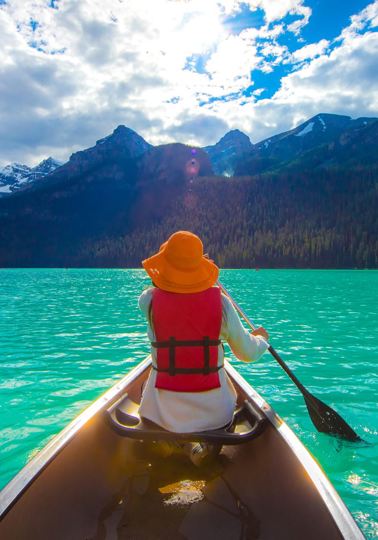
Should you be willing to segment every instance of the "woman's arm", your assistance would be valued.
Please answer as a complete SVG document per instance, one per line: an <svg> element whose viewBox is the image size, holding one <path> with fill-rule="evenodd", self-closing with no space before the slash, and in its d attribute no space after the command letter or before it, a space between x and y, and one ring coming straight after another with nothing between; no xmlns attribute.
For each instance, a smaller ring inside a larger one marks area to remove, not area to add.
<svg viewBox="0 0 378 540"><path fill-rule="evenodd" d="M248 362L256 360L266 351L269 345L266 340L268 336L267 332L262 328L257 329L254 334L247 331L243 326L236 311L231 302L226 296L222 294L222 303L223 313L221 337L227 341L236 357L242 361Z"/></svg>
<svg viewBox="0 0 378 540"><path fill-rule="evenodd" d="M153 289L154 288L150 287L149 288L143 291L138 300L139 309L140 309L145 316L148 321L149 315L149 307L151 303L152 297L152 293Z"/></svg>

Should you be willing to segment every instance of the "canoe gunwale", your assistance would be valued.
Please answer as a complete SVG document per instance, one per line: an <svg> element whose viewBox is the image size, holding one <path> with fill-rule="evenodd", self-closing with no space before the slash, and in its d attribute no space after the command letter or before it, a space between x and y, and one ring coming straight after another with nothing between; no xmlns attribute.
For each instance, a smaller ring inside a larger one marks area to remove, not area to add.
<svg viewBox="0 0 378 540"><path fill-rule="evenodd" d="M331 515L342 535L345 540L365 540L365 537L355 521L349 510L337 492L316 460L290 428L274 410L253 388L237 371L234 367L227 363L226 368L227 372L230 376L243 390L256 405L261 408L267 417L306 471Z"/></svg>
<svg viewBox="0 0 378 540"><path fill-rule="evenodd" d="M0 494L0 522L27 489L91 419L102 411L107 409L120 398L126 387L141 375L151 364L151 357L149 356L132 369L122 378L91 404L61 431L51 439L47 445L40 451L21 470L4 488ZM274 410L252 387L229 362L225 361L225 368L230 377L254 405L262 411L279 435L288 446L308 475L324 503L336 525L345 540L364 540L364 536L344 503L314 458L285 422L280 418Z"/></svg>
<svg viewBox="0 0 378 540"><path fill-rule="evenodd" d="M30 485L69 443L73 438L81 429L88 422L98 413L102 410L110 406L119 396L130 383L147 369L151 363L151 359L149 355L145 360L141 362L127 373L121 380L117 382L102 395L98 398L47 443L20 471L3 489L0 493L0 522L16 502Z"/></svg>

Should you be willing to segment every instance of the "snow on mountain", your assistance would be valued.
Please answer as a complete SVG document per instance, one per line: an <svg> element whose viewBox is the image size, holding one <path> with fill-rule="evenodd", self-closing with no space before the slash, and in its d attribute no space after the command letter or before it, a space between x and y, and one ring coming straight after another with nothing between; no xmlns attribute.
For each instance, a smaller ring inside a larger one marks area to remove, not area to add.
<svg viewBox="0 0 378 540"><path fill-rule="evenodd" d="M312 130L314 126L314 122L309 122L301 131L295 134L295 136L303 136L312 131Z"/></svg>
<svg viewBox="0 0 378 540"><path fill-rule="evenodd" d="M318 115L318 119L321 124L322 124L323 130L324 132L327 129L326 124L321 115Z"/></svg>
<svg viewBox="0 0 378 540"><path fill-rule="evenodd" d="M369 118L365 117L354 119L348 116L325 113L319 113L291 130L281 133L259 142L254 145L251 153L238 163L236 169L236 175L258 174L269 171L277 171L289 167L301 169L307 167L327 167L331 164L341 165L347 161L356 163L362 159L365 163L374 161L373 154L377 154L369 148L374 140L376 118ZM348 155L342 149L349 145L352 152Z"/></svg>
<svg viewBox="0 0 378 540"><path fill-rule="evenodd" d="M258 174L271 170L277 171L289 166L307 166L310 161L319 167L323 162L332 163L345 162L345 156L337 157L332 154L340 147L340 156L345 145L353 145L351 158L358 154L361 159L370 159L370 153L376 155L375 149L370 150L376 143L377 118L364 117L353 119L348 116L325 113L320 113L291 130L270 137L253 145L248 136L236 129L226 133L216 144L202 148L207 154L203 161L203 168L209 157L213 174L231 176ZM147 168L151 173L159 176L163 174L159 168L160 159L164 164L171 159L180 164L181 157L177 158L179 145L170 145L169 152L162 149L160 153L137 133L124 125L119 125L111 134L96 141L95 146L73 153L67 163L63 164L50 157L32 168L19 163L13 163L0 170L0 197L10 195L18 190L37 189L43 179L43 186L59 183L62 179L70 179L89 174L105 164L117 164L127 168L130 161L137 160L139 165L144 167L143 160L148 164ZM165 164L162 170L169 169Z"/></svg>
<svg viewBox="0 0 378 540"><path fill-rule="evenodd" d="M63 165L63 162L53 159L55 158L49 157L41 162L35 167L33 169L34 173L43 174L48 174L60 166Z"/></svg>
<svg viewBox="0 0 378 540"><path fill-rule="evenodd" d="M260 152L262 156L283 159L291 158L296 154L306 150L324 142L329 142L334 140L343 130L347 129L353 125L357 128L362 127L361 119L352 120L349 116L345 116L326 113L320 113L304 122L293 129L279 134L257 143L254 147L254 152Z"/></svg>
<svg viewBox="0 0 378 540"><path fill-rule="evenodd" d="M22 179L26 177L30 174L31 168L25 165L17 163L12 163L4 167L0 172L0 182L9 184L13 184L22 181Z"/></svg>
<svg viewBox="0 0 378 540"><path fill-rule="evenodd" d="M0 194L10 194L26 187L36 181L41 179L61 166L63 163L50 157L41 162L35 167L31 168L26 165L17 163L12 163L0 170Z"/></svg>

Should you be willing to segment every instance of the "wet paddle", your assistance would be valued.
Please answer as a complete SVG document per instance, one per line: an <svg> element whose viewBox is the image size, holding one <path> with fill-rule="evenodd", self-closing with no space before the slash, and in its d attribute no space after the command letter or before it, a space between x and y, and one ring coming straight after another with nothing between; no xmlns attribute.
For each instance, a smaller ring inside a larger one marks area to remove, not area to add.
<svg viewBox="0 0 378 540"><path fill-rule="evenodd" d="M357 442L362 440L356 433L338 413L330 407L310 393L303 385L289 368L272 346L270 345L268 350L301 392L303 396L311 419L317 430L324 433L342 438L349 441ZM218 285L222 291L230 300L241 316L254 331L256 327L232 297L222 284L218 281Z"/></svg>

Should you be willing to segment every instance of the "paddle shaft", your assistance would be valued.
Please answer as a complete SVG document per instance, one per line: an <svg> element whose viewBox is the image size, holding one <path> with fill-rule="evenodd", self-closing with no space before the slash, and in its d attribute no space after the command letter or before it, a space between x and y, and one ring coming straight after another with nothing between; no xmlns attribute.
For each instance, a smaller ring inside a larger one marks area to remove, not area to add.
<svg viewBox="0 0 378 540"><path fill-rule="evenodd" d="M303 394L307 397L309 396L309 392L307 390L292 372L273 347L269 344L268 350L275 359L284 370L301 392ZM222 291L229 299L233 305L240 315L251 328L252 330L256 330L256 326L254 324L246 314L243 310L232 297L225 287L218 280L218 285Z"/></svg>
<svg viewBox="0 0 378 540"><path fill-rule="evenodd" d="M273 347L269 345L268 350L301 392L304 398L311 420L318 431L342 438L349 441L358 442L362 440L346 421L334 410L326 404L317 398L307 390L292 372ZM250 327L255 330L255 326L242 309L234 300L222 284L218 280L218 285L222 291L229 299L235 308Z"/></svg>

